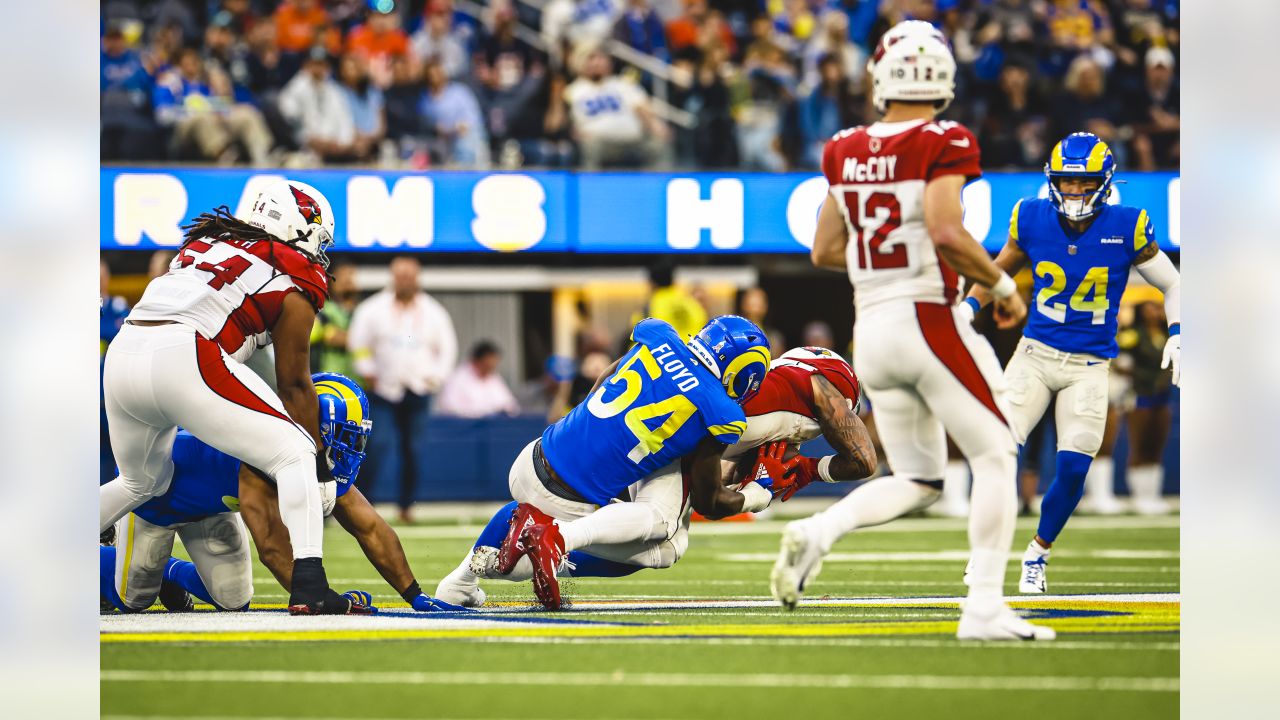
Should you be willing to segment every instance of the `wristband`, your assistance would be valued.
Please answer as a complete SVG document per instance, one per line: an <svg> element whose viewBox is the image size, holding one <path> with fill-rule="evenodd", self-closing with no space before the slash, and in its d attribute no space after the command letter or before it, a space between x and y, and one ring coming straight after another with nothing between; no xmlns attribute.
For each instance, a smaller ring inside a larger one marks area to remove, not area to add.
<svg viewBox="0 0 1280 720"><path fill-rule="evenodd" d="M997 299L1003 299L1012 295L1017 291L1017 286L1013 278L1006 273L1001 272L1001 276L990 288L991 294Z"/></svg>
<svg viewBox="0 0 1280 720"><path fill-rule="evenodd" d="M1176 336L1180 335L1180 322L1178 322L1170 325L1168 329L1170 336Z"/></svg>
<svg viewBox="0 0 1280 720"><path fill-rule="evenodd" d="M772 493L761 485L755 482L749 482L738 491L744 496L744 500L742 511L752 513L758 512L768 507L772 499Z"/></svg>
<svg viewBox="0 0 1280 720"><path fill-rule="evenodd" d="M405 602L412 604L413 600L423 593L422 592L419 583L415 580L405 590L400 593Z"/></svg>
<svg viewBox="0 0 1280 720"><path fill-rule="evenodd" d="M963 302L969 305L972 309L975 315L981 311L981 305L977 298L971 296L966 298Z"/></svg>
<svg viewBox="0 0 1280 720"><path fill-rule="evenodd" d="M838 482L830 475L830 466L836 455L823 456L818 462L817 469L818 474L822 481L829 483Z"/></svg>

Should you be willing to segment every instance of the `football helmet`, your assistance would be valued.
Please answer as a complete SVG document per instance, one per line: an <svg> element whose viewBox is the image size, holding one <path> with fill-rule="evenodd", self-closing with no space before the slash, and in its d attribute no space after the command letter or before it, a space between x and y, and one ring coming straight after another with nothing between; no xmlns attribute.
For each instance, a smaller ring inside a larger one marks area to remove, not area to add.
<svg viewBox="0 0 1280 720"><path fill-rule="evenodd" d="M354 381L340 374L323 372L312 375L319 402L319 423L321 437L332 474L337 481L345 483L354 482L366 455L365 449L371 430L370 407L366 394Z"/></svg>
<svg viewBox="0 0 1280 720"><path fill-rule="evenodd" d="M721 381L728 395L739 404L743 404L758 391L761 383L770 366L771 356L768 341L762 330L748 319L734 315L723 315L710 320L687 344L694 356Z"/></svg>
<svg viewBox="0 0 1280 720"><path fill-rule="evenodd" d="M272 235L281 241L296 248L314 262L327 269L329 265L327 250L333 245L334 219L330 204L323 194L311 185L296 181L280 181L271 183L256 196L247 217L238 218Z"/></svg>
<svg viewBox="0 0 1280 720"><path fill-rule="evenodd" d="M878 112L885 113L889 100L916 101L933 101L941 113L954 99L956 64L948 42L942 32L926 21L908 20L898 23L882 36L866 68L873 80L873 101Z"/></svg>
<svg viewBox="0 0 1280 720"><path fill-rule="evenodd" d="M1116 163L1108 145L1092 133L1078 132L1069 135L1055 146L1044 169L1048 182L1049 197L1056 210L1069 220L1082 220L1091 217L1098 212L1111 194ZM1063 193L1058 186L1060 179L1067 178L1096 178L1100 182L1096 190L1085 193Z"/></svg>

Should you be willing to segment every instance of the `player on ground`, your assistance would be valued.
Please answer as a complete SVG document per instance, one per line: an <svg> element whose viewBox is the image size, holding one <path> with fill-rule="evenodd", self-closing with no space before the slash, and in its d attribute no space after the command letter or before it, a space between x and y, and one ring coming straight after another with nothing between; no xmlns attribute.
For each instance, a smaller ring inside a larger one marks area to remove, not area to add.
<svg viewBox="0 0 1280 720"><path fill-rule="evenodd" d="M1019 590L1024 593L1045 593L1049 550L1081 499L1088 470L1102 443L1107 415L1109 366L1117 352L1117 315L1132 266L1149 283L1163 292L1170 333L1163 352L1162 368L1172 366L1174 385L1180 383L1180 275L1170 259L1159 248L1151 220L1143 208L1106 204L1112 189L1115 161L1107 145L1092 133L1073 133L1056 145L1044 170L1049 184L1049 199L1021 199L1013 208L1008 239L995 264L1012 275L1029 263L1035 274L1035 302L1016 352L1005 370L1009 421L1019 444L1024 442L1054 399L1058 442L1055 476L1043 501L1038 529L1024 554ZM974 287L960 309L971 318L990 298L985 290Z"/></svg>
<svg viewBox="0 0 1280 720"><path fill-rule="evenodd" d="M309 336L317 310L323 306L328 290L326 250L331 246L334 221L328 201L314 188L303 183L281 181L263 189L244 218L233 217L224 206L198 217L186 230L185 242L165 275L152 280L106 353L103 383L112 447L121 475L100 487L100 533L149 499L166 492L173 475L172 446L179 425L210 446L263 471L279 487L279 509L291 541L294 560L290 613L314 614L330 593L322 564L323 520L335 503L336 486L321 458L316 394L309 369ZM278 394L244 364L258 348L274 343Z"/></svg>
<svg viewBox="0 0 1280 720"><path fill-rule="evenodd" d="M272 496L245 504L253 495L274 495L273 485L247 465L180 430L173 444L174 476L167 493L150 500L117 523L117 547L101 547L101 594L112 606L126 612L145 610L158 596L167 609L189 609L192 595L220 609L244 609L252 594L252 571L245 531L247 521L259 556L287 591L291 586L292 556L287 535L281 530ZM368 401L360 387L344 376L321 372L313 377L319 398L323 448L335 479L337 499L332 516L359 542L370 562L396 591L416 610L462 610L436 601L420 591L396 534L354 485L365 456L364 449L371 431ZM370 614L369 594L352 590L339 597L335 592L325 599L325 613ZM194 563L169 557L175 535L181 538Z"/></svg>
<svg viewBox="0 0 1280 720"><path fill-rule="evenodd" d="M882 523L929 504L938 497L946 463L946 437L949 433L973 470L969 532L974 578L960 617L959 639L1052 639L1054 631L1025 622L1004 603L1001 589L1015 522L1016 443L1004 415L1000 367L989 344L955 315L962 275L994 291L997 321L1003 328L1017 323L1027 313L1012 278L998 268L962 225L961 189L980 173L977 140L963 125L935 119L954 96L955 63L945 38L928 23L907 21L886 32L869 65L880 122L839 132L827 145L822 166L831 190L820 212L812 254L815 266L846 270L853 285L856 310L855 362L876 414L877 428L893 475L866 483L817 516L787 525L771 580L773 594L784 607L794 608L823 557L838 538L859 527Z"/></svg>
<svg viewBox="0 0 1280 720"><path fill-rule="evenodd" d="M769 369L770 355L765 333L745 318L726 314L710 321L687 344L667 322L651 318L639 322L631 333L632 348L603 373L586 399L526 447L513 463L508 482L517 503L497 552L485 558L468 557L450 579L477 561L486 575L485 563L492 562L493 574L513 580L532 578L536 596L550 610L562 606L557 576L569 552L587 550L592 556L642 567L669 567L684 549L674 546L687 501L699 512L714 519L769 506L773 477L759 477L734 492L720 483L720 462L725 446L736 442L747 427L741 404L757 392ZM484 602L477 587L472 594L458 590L448 596L473 605ZM446 578L437 593L455 583Z"/></svg>
<svg viewBox="0 0 1280 720"><path fill-rule="evenodd" d="M860 386L847 362L831 351L818 347L795 348L773 361L758 393L743 403L747 426L739 441L724 450L721 469L724 483L733 487L754 477L763 463L765 475L776 479L771 492L783 502L814 480L830 482L860 479L874 472L878 461L866 430L856 412ZM478 584L479 579L527 579L533 570L529 561L521 561L508 577L495 572L497 551L508 531L510 519L518 504L512 501L494 515L461 565L438 585L435 596L445 601L475 608L485 602L485 594ZM611 552L615 559L596 555L598 549L570 551L560 574L575 577L614 577L628 575L645 568L667 567L679 560L688 546L690 508L685 503L676 534L662 543L661 564L637 564L647 556L631 557ZM786 457L789 452L822 433L838 454L816 459L802 456Z"/></svg>

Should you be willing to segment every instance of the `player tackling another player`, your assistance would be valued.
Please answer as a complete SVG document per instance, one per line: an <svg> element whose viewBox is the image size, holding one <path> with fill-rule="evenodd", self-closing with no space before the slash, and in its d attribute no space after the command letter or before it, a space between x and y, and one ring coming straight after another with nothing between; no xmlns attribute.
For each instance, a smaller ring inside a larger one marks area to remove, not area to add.
<svg viewBox="0 0 1280 720"><path fill-rule="evenodd" d="M1055 476L1043 500L1039 526L1024 555L1019 590L1025 593L1046 592L1046 569L1050 548L1082 497L1090 463L1101 447L1107 415L1109 366L1117 354L1117 315L1132 266L1150 284L1163 292L1169 331L1161 367L1172 367L1173 384L1180 384L1180 275L1170 259L1159 249L1152 222L1143 208L1106 204L1112 190L1115 162L1108 145L1090 133L1074 133L1056 145L1045 168L1049 186L1049 199L1023 199L1013 207L1008 240L994 262L1007 273L1015 273L1029 263L1034 271L1034 303L1022 339L1006 369L1008 418L1018 442L1023 444L1054 398L1058 445ZM969 320L991 297L986 290L976 286L960 307Z"/></svg>
<svg viewBox="0 0 1280 720"><path fill-rule="evenodd" d="M290 613L315 614L340 605L329 588L322 563L323 522L336 501L336 485L323 458L316 393L309 369L309 338L315 316L328 297L327 250L331 245L334 220L329 203L315 188L302 183L281 181L263 189L244 218L232 217L225 206L200 216L186 228L185 241L166 274L151 281L106 354L102 380L112 448L121 475L100 487L100 532L106 533L119 519L169 487L175 470L171 452L179 425L208 445L262 471L277 487L279 512L289 536L293 557ZM274 344L278 393L243 363L266 344Z"/></svg>
<svg viewBox="0 0 1280 720"><path fill-rule="evenodd" d="M147 609L158 597L169 610L189 609L192 595L222 610L244 609L252 595L252 570L245 530L247 524L259 557L287 591L291 588L292 555L289 541L275 513L274 487L252 468L181 430L175 438L172 454L175 470L168 490L117 522L116 545L101 547L100 589L104 604L129 613ZM321 372L313 377L319 396L322 449L335 477L337 501L332 515L358 542L380 575L417 611L464 610L438 601L423 593L411 570L397 535L355 486L372 428L367 397L358 385L345 376ZM324 614L371 614L373 610L368 592L351 591L325 599ZM170 557L175 536L180 537L194 563Z"/></svg>
<svg viewBox="0 0 1280 720"><path fill-rule="evenodd" d="M968 462L973 475L969 532L972 562L970 590L962 609L957 637L978 640L1052 640L1055 631L1026 622L1003 602L1002 585L1015 525L1016 442L1008 421L1000 366L990 345L956 314L962 275L992 292L998 326L1011 328L1027 314L1013 281L962 226L961 188L980 174L978 144L972 133L957 123L934 119L954 98L955 62L945 38L927 22L907 21L886 32L869 63L875 106L884 114L880 122L839 132L825 147L822 166L831 190L821 209L812 252L814 265L847 271L855 291L855 363L876 414L877 427L892 475L866 483L817 516L788 524L771 578L772 593L785 606L793 609L836 539L857 528L883 523L933 502L940 493L946 461L946 435L950 435Z"/></svg>

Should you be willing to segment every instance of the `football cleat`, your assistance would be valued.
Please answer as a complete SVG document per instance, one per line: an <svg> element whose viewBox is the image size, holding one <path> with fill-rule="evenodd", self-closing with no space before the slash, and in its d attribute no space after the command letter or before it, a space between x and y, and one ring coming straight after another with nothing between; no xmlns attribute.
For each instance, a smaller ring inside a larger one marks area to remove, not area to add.
<svg viewBox="0 0 1280 720"><path fill-rule="evenodd" d="M452 604L468 608L474 608L483 606L487 598L486 594L473 579L464 576L464 570L456 567L453 572L443 578L437 586L434 593L436 599ZM496 559L496 548L487 548L493 551Z"/></svg>
<svg viewBox="0 0 1280 720"><path fill-rule="evenodd" d="M512 514L507 535L499 549L495 571L500 575L509 575L515 567L518 561L528 553L528 548L523 539L525 531L539 524L551 524L554 519L529 503L520 503Z"/></svg>
<svg viewBox="0 0 1280 720"><path fill-rule="evenodd" d="M784 609L794 610L802 597L806 584L816 578L821 569L823 554L817 538L813 537L807 525L802 521L789 523L784 530L779 555L771 573L771 593Z"/></svg>
<svg viewBox="0 0 1280 720"><path fill-rule="evenodd" d="M117 534L115 525L113 524L100 534L100 546L114 546Z"/></svg>
<svg viewBox="0 0 1280 720"><path fill-rule="evenodd" d="M1022 560L1022 571L1019 586L1019 592L1026 594L1045 594L1047 587L1047 555L1041 555L1028 550Z"/></svg>
<svg viewBox="0 0 1280 720"><path fill-rule="evenodd" d="M962 605L962 612L957 632L957 638L961 640L1002 641L1016 640L1033 641L1047 641L1056 639L1056 633L1052 628L1034 625L1021 618L1010 608L1001 602L988 607L988 612L983 613L974 608L974 603L967 602Z"/></svg>
<svg viewBox="0 0 1280 720"><path fill-rule="evenodd" d="M566 555L563 538L556 522L547 516L547 522L539 522L528 528L521 535L521 540L532 563L533 573L532 581L535 594L539 600L547 609L556 610L562 607L559 584L557 574L562 565Z"/></svg>
<svg viewBox="0 0 1280 720"><path fill-rule="evenodd" d="M371 605L372 599L369 593L361 591L352 591L339 595L330 588L326 593L326 597L318 602L292 604L288 606L288 613L295 616L312 615L372 615L377 613L377 608Z"/></svg>
<svg viewBox="0 0 1280 720"><path fill-rule="evenodd" d="M194 601L189 592L175 582L166 580L162 582L158 595L158 598L164 608L170 612L188 612L194 610Z"/></svg>
<svg viewBox="0 0 1280 720"><path fill-rule="evenodd" d="M480 546L473 549L469 562L469 568L471 573L480 578L490 579L498 575L497 568L499 552L498 548L487 546Z"/></svg>

